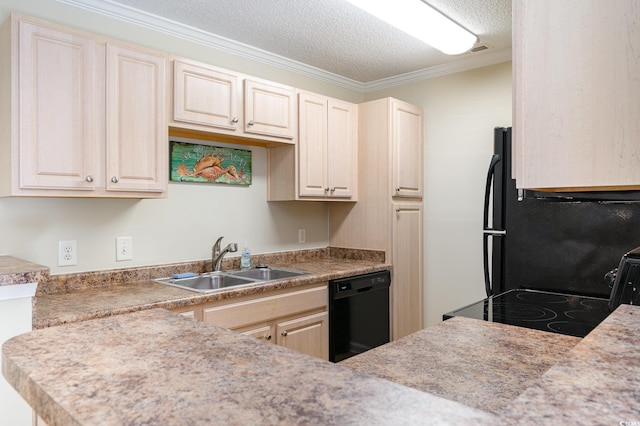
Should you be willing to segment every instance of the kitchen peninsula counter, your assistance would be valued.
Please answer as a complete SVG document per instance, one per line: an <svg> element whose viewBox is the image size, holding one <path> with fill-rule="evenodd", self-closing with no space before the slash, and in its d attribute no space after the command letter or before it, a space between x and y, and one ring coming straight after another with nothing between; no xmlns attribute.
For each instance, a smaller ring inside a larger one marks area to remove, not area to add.
<svg viewBox="0 0 640 426"><path fill-rule="evenodd" d="M299 287L334 279L391 269L390 265L381 260L376 260L326 256L319 256L290 261L285 257L269 262L269 266L290 268L309 272L309 274L290 278L229 288L208 293L200 293L153 282L150 278L158 278L186 271L166 267L156 276L135 275L118 277L119 283L104 286L99 282L94 285L54 292L50 294L40 292L36 295L37 305L33 327L36 329L155 308L171 309L255 294L263 294L276 290ZM87 281L97 281L98 277L87 273ZM145 274L158 274L157 268L149 268Z"/></svg>
<svg viewBox="0 0 640 426"><path fill-rule="evenodd" d="M184 317L162 309L154 309L38 330L16 337L3 346L3 375L49 425L187 424L191 425L236 424L374 425L403 424L497 424L494 415L290 350Z"/></svg>
<svg viewBox="0 0 640 426"><path fill-rule="evenodd" d="M581 338L460 317L455 317L400 339L344 360L340 364L360 371L471 406L498 414L525 389L561 359L582 340Z"/></svg>
<svg viewBox="0 0 640 426"><path fill-rule="evenodd" d="M265 424L571 424L618 424L640 419L640 334L640 307L622 305L591 333L558 358L558 362L538 378L522 385L524 392L496 414L475 408L375 376L375 366L371 366L372 375L347 367L347 363L333 364L160 309L148 310L40 330L13 338L3 346L3 374L44 419L52 424ZM400 355L408 364L430 349L429 345L441 345L457 336L436 333L420 344L422 332L416 336L388 345L389 352L404 351ZM440 353L441 370L454 372L457 361L464 368L474 361L480 366L496 354L456 351ZM452 318L453 329L467 336L478 335L479 341L489 340L496 330L491 323L466 318ZM540 335L513 327L513 332L522 336L519 344L496 344L494 350L521 353L523 365ZM443 374L441 386L458 387L454 376L449 379ZM507 369L515 373L515 365Z"/></svg>

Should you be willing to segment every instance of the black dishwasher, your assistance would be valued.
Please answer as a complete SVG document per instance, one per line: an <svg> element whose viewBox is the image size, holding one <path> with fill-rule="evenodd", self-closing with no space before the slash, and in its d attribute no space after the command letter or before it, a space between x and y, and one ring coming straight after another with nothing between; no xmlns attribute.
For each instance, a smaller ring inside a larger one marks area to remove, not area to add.
<svg viewBox="0 0 640 426"><path fill-rule="evenodd" d="M384 271L329 281L329 361L337 362L389 342L390 338L389 292L391 280L389 271Z"/></svg>

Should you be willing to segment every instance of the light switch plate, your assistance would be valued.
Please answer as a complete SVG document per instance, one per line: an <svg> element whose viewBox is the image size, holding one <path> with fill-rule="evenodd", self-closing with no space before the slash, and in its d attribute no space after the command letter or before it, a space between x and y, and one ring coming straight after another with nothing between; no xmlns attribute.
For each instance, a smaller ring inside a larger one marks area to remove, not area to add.
<svg viewBox="0 0 640 426"><path fill-rule="evenodd" d="M305 243L306 241L306 229L301 229L298 229L298 243L301 244Z"/></svg>
<svg viewBox="0 0 640 426"><path fill-rule="evenodd" d="M116 237L116 261L125 261L132 260L133 256L132 237Z"/></svg>

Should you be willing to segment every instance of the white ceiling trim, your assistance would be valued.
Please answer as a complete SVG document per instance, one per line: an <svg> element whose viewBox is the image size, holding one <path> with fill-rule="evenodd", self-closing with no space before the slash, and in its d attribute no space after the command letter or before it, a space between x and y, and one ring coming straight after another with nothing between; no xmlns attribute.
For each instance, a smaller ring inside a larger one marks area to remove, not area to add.
<svg viewBox="0 0 640 426"><path fill-rule="evenodd" d="M484 52L480 55L463 58L459 58L452 62L435 66L420 70L370 82L365 84L365 91L370 92L380 90L399 85L425 80L455 73L492 65L512 60L512 50L510 47L490 52Z"/></svg>
<svg viewBox="0 0 640 426"><path fill-rule="evenodd" d="M172 36L233 54L310 77L358 92L365 93L389 88L400 85L499 63L511 60L511 48L504 49L493 52L485 52L481 55L473 55L463 59L457 59L447 64L440 65L409 73L367 83L360 82L260 49L174 21L106 0L56 0L57 2L75 7Z"/></svg>

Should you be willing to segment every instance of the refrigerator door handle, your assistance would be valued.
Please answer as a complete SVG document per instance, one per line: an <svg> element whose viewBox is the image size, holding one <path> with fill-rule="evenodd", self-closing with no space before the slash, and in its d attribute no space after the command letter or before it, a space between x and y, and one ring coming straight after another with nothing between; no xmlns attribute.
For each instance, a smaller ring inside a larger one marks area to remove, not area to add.
<svg viewBox="0 0 640 426"><path fill-rule="evenodd" d="M484 202L483 227L483 254L484 270L485 288L487 297L490 297L492 293L492 288L489 271L489 263L488 242L489 236L500 236L506 234L506 231L490 229L489 226L489 205L492 185L494 180L496 165L500 162L501 158L497 153L492 156L487 174Z"/></svg>

